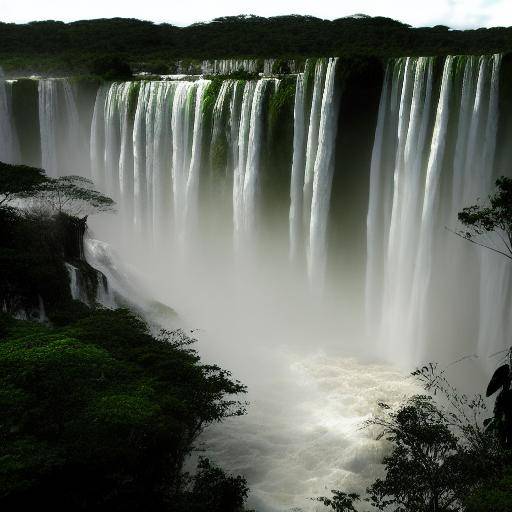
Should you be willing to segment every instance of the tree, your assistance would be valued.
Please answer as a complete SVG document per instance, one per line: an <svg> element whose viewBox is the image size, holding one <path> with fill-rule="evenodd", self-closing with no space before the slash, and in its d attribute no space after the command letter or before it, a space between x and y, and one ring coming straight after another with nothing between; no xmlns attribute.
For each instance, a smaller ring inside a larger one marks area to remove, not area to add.
<svg viewBox="0 0 512 512"><path fill-rule="evenodd" d="M86 216L95 213L113 211L115 202L110 198L93 189L93 185L92 181L86 178L78 176L66 176L47 180L34 189L34 197L43 207L48 209L52 212L74 216Z"/></svg>
<svg viewBox="0 0 512 512"><path fill-rule="evenodd" d="M485 206L477 204L464 208L458 215L458 219L466 228L455 233L473 244L481 246L506 257L512 260L512 178L502 177L496 181L497 191L489 197L489 205Z"/></svg>
<svg viewBox="0 0 512 512"><path fill-rule="evenodd" d="M22 199L33 195L36 189L44 184L48 179L42 169L19 165L12 165L0 162L0 207L6 205L15 200Z"/></svg>
<svg viewBox="0 0 512 512"><path fill-rule="evenodd" d="M243 507L249 491L245 477L229 475L222 469L211 463L209 459L205 458L200 458L197 468L197 472L190 480L188 488L179 496L175 507L177 512L241 512L245 509Z"/></svg>

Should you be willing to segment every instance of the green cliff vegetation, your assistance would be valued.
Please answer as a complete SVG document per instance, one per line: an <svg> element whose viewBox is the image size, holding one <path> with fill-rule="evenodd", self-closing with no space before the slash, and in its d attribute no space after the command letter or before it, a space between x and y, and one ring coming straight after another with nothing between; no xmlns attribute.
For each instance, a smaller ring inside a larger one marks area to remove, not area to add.
<svg viewBox="0 0 512 512"><path fill-rule="evenodd" d="M374 56L385 57L409 55L475 54L512 51L512 27L469 30L450 30L443 26L415 28L391 19L382 17L346 17L331 21L307 16L290 15L269 18L246 16L218 18L209 23L198 23L185 27L121 18L76 21L68 24L56 21L34 22L22 25L0 23L0 64L8 70L25 70L53 73L63 72L123 75L129 73L126 63L133 69L162 74L176 72L176 61L198 62L204 59L242 57L263 58L277 57L276 71L286 72L284 59L331 55L344 56Z"/></svg>
<svg viewBox="0 0 512 512"><path fill-rule="evenodd" d="M195 476L184 473L183 465L205 427L230 416L243 414L245 405L236 398L246 388L218 366L203 364L193 347L194 340L183 331L153 333L142 319L126 309L105 309L95 304L95 288L88 292L90 306L72 299L66 263L72 262L83 274L89 272L96 282L99 274L83 260L81 245L87 221L74 215L112 209L112 201L88 187L82 179L51 180L40 171L25 167L0 164L0 333L0 508L6 511L27 509L101 511L241 512L248 490L244 478L229 475L206 459L200 460ZM10 187L15 172L19 179Z"/></svg>

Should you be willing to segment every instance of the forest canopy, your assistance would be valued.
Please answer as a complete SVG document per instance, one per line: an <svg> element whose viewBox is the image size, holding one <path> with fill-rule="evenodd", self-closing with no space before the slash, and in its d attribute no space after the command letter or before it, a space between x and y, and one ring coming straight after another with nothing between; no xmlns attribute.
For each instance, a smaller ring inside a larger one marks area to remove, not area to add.
<svg viewBox="0 0 512 512"><path fill-rule="evenodd" d="M451 30L444 26L414 28L395 20L383 17L351 16L330 21L309 16L289 15L266 18L255 16L222 17L207 23L198 23L185 27L121 18L76 21L68 24L58 21L43 21L24 24L0 23L0 64L7 70L28 70L85 72L93 68L95 60L114 57L126 60L134 67L154 67L164 63L169 66L177 60L240 57L283 57L294 58L331 55L343 56L370 55L385 57L408 55L433 55L507 52L512 50L512 27L468 30Z"/></svg>

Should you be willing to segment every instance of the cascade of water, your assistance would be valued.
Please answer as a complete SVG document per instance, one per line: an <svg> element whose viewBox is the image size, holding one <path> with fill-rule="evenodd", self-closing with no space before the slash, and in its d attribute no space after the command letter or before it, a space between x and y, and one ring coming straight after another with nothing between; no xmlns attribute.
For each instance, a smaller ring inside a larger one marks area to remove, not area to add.
<svg viewBox="0 0 512 512"><path fill-rule="evenodd" d="M234 171L233 190L233 218L235 237L235 242L238 243L239 236L242 232L244 223L243 206L243 192L245 180L246 164L247 160L249 135L251 124L251 114L253 101L256 85L255 81L247 81L244 87L239 128L237 166Z"/></svg>
<svg viewBox="0 0 512 512"><path fill-rule="evenodd" d="M14 123L14 118L12 112L12 106L11 83L5 80L2 68L0 68L0 161L13 164L18 163L20 159L18 139Z"/></svg>
<svg viewBox="0 0 512 512"><path fill-rule="evenodd" d="M104 146L105 132L105 105L108 89L108 85L102 85L98 90L96 97L91 124L90 151L91 173L91 177L96 186L101 190L105 190L104 169L104 160L105 150Z"/></svg>
<svg viewBox="0 0 512 512"><path fill-rule="evenodd" d="M259 65L257 59L222 59L218 60L204 60L201 67L202 71L202 74L209 75L228 75L238 71L242 71L253 74L258 72Z"/></svg>
<svg viewBox="0 0 512 512"><path fill-rule="evenodd" d="M173 152L171 126L171 108L175 86L173 83L159 83L156 98L154 122L152 183L153 184L152 197L153 213L152 217L153 233L155 241L165 238L169 230L169 213L171 209L172 182L171 177L171 165Z"/></svg>
<svg viewBox="0 0 512 512"><path fill-rule="evenodd" d="M238 147L241 110L243 93L245 88L242 86L242 82L236 81L234 85L229 108L229 118L230 134L229 143L231 147L231 164L232 174L238 165L239 148Z"/></svg>
<svg viewBox="0 0 512 512"><path fill-rule="evenodd" d="M480 317L477 350L478 355L486 358L487 366L492 366L493 362L488 360L488 356L509 346L510 342L509 338L512 306L511 288L512 278L512 273L509 262L505 261L498 255L480 251ZM501 55L495 55L487 59L491 72L487 75L490 80L487 106L487 117L484 130L484 139L481 167L478 174L482 189L480 194L487 195L491 191L497 175L493 172L498 122L499 74L501 63ZM495 244L499 246L499 241Z"/></svg>
<svg viewBox="0 0 512 512"><path fill-rule="evenodd" d="M67 79L45 79L38 82L38 102L41 149L41 165L48 175L54 177L65 175L89 175L89 166L85 163L86 157L84 138L81 134L80 121L76 101L76 93L73 85Z"/></svg>
<svg viewBox="0 0 512 512"><path fill-rule="evenodd" d="M206 91L210 84L208 80L201 80L195 83L195 109L193 113L193 118L192 143L190 165L187 179L185 197L186 195L185 221L188 228L194 229L196 221L198 193L202 150L203 124L204 119L203 110L203 99Z"/></svg>
<svg viewBox="0 0 512 512"><path fill-rule="evenodd" d="M40 80L38 85L39 103L39 118L41 149L41 166L49 176L54 177L59 176L57 152L57 127L58 123L57 88L57 81L52 79Z"/></svg>
<svg viewBox="0 0 512 512"><path fill-rule="evenodd" d="M306 149L306 157L304 174L303 195L303 219L306 232L309 231L309 227L311 211L311 203L313 184L314 168L318 146L318 139L320 122L321 106L325 81L326 63L324 59L319 59L316 64L315 68L314 83L309 122L308 129L308 135Z"/></svg>
<svg viewBox="0 0 512 512"><path fill-rule="evenodd" d="M247 233L253 232L255 226L256 208L256 198L258 185L261 150L261 144L263 124L262 118L264 97L268 86L271 82L275 84L275 80L262 79L257 82L254 93L251 110L250 128L249 133L246 166L244 177L242 200L243 202L243 230Z"/></svg>
<svg viewBox="0 0 512 512"><path fill-rule="evenodd" d="M478 67L478 57L471 56L465 61L461 58L458 65L463 67L462 90L459 114L457 139L455 149L452 192L452 216L455 218L460 207L465 199L470 198L463 198L464 188L464 180L466 168L471 165L467 158L471 158L475 156L468 154L468 144L469 132L476 91L476 74Z"/></svg>
<svg viewBox="0 0 512 512"><path fill-rule="evenodd" d="M334 169L334 150L337 133L338 117L340 99L336 80L337 58L327 60L321 58L315 63L313 90L309 91L308 77L310 73L311 61L306 63L305 73L297 76L294 110L294 148L291 177L289 221L290 254L293 259L297 259L301 246L306 250L308 274L311 283L321 289L326 265L326 236L332 181Z"/></svg>
<svg viewBox="0 0 512 512"><path fill-rule="evenodd" d="M98 272L97 293L96 301L103 306L107 308L113 309L117 307L117 303L115 297L115 295L112 289L109 285L108 280L102 273Z"/></svg>
<svg viewBox="0 0 512 512"><path fill-rule="evenodd" d="M304 74L298 74L297 78L294 108L294 128L293 151L293 157L291 177L290 192L289 233L290 241L290 256L293 261L299 257L302 224L302 194L304 179L304 173L305 155L304 151L305 129L305 115Z"/></svg>
<svg viewBox="0 0 512 512"><path fill-rule="evenodd" d="M314 176L313 180L308 255L308 274L314 284L321 287L324 276L327 256L326 235L332 183L334 168L334 156L340 96L336 86L336 70L338 58L331 58L328 63L322 101L318 140L318 147L313 172Z"/></svg>
<svg viewBox="0 0 512 512"><path fill-rule="evenodd" d="M367 226L368 252L366 282L366 303L369 328L382 316L381 334L387 355L399 356L402 362L418 361L423 354L425 343L438 320L431 315L441 307L434 302L450 297L458 282L466 280L468 293L474 293L480 304L479 311L472 311L469 316L478 326L478 339L473 340L478 354L488 354L505 346L504 329L509 323L510 299L510 269L491 254L481 253L475 259L465 257L474 249L454 244L442 227L455 225L457 211L490 193L495 176L494 165L498 111L500 55L476 57L446 57L438 93L434 89L434 60L429 58L411 58L394 60L388 68L382 93L372 160ZM391 190L391 207L385 207L387 191ZM465 320L449 318L453 326ZM393 173L389 172L389 161L393 162ZM389 137L396 126L396 138ZM470 280L464 277L468 272L474 277Z"/></svg>
<svg viewBox="0 0 512 512"><path fill-rule="evenodd" d="M70 281L70 289L71 295L73 300L81 300L81 292L78 280L78 269L69 263L65 263L68 274Z"/></svg>
<svg viewBox="0 0 512 512"><path fill-rule="evenodd" d="M436 116L425 180L425 190L419 230L419 241L411 296L412 298L409 313L409 322L413 327L420 326L420 333L425 333L425 319L427 312L427 299L430 288L432 269L433 250L436 221L436 215L441 193L440 188L441 175L443 168L443 159L445 154L450 106L450 97L452 85L454 58L447 57L444 67ZM414 329L410 328L407 332L412 333Z"/></svg>
<svg viewBox="0 0 512 512"><path fill-rule="evenodd" d="M413 277L418 236L418 228L424 180L423 156L425 152L427 129L429 121L432 84L433 60L426 58L407 59L404 75L401 104L399 115L397 151L394 174L394 190L386 262L386 276L384 292L385 308L383 316L388 328L392 330L408 306L407 290Z"/></svg>
<svg viewBox="0 0 512 512"><path fill-rule="evenodd" d="M373 334L375 325L380 323L380 316L379 307L381 303L381 287L379 270L382 268L383 250L382 224L381 226L383 204L381 191L383 187L385 165L384 160L384 141L386 122L389 116L388 110L390 101L391 87L397 81L393 81L393 65L387 64L379 106L376 130L370 168L370 188L369 192L370 198L367 217L367 259L365 289L365 309L367 321L366 325L368 334Z"/></svg>

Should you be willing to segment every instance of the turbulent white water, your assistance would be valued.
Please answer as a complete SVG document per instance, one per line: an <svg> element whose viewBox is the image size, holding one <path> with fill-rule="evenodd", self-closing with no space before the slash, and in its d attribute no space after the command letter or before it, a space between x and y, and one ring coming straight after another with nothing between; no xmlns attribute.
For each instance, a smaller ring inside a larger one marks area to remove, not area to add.
<svg viewBox="0 0 512 512"><path fill-rule="evenodd" d="M17 135L14 124L14 118L12 112L12 88L11 83L5 80L2 68L0 68L0 161L12 164L18 163L20 159Z"/></svg>
<svg viewBox="0 0 512 512"><path fill-rule="evenodd" d="M119 205L117 219L92 221L98 236L112 243L122 256L113 257L103 242L89 241L88 258L116 283L113 288L99 287L100 301L111 306L120 295L149 304L145 287L161 301L175 307L190 326L204 328L203 356L234 370L237 377L250 385L252 405L249 415L210 431L206 438L219 462L248 474L257 510L314 509L307 496L325 492L323 486L347 485L360 490L373 473L381 450L353 426L371 412L376 398L395 399L410 388L385 366L364 366L347 356L380 357L409 368L425 359L446 362L475 354L479 357L478 369L488 371L495 361L488 356L508 346L512 318L511 267L507 261L469 245L444 228L457 229L457 211L489 194L498 175L510 174L510 158L505 150L510 113L500 109L503 59L498 55L480 56L412 57L389 60L385 72L375 125L363 128L375 137L367 155L359 155L345 143L353 128L345 117L350 110L346 96L347 64L341 59L309 59L297 75L272 75L280 66L294 72L294 63L271 60L205 61L196 76L170 76L160 80L107 83L92 89L61 78L37 81L37 112L31 112L38 132L38 142L30 145L30 127L19 125L13 98L17 83L0 79L0 160L11 161L40 161L50 175L77 174L91 176L99 189L113 196ZM366 251L360 250L345 204L356 182L367 190ZM362 262L358 271L343 271L347 254ZM219 76L208 80L199 75L224 75L244 70L248 80ZM360 159L369 163L358 175L350 166ZM121 259L131 262L133 273L122 270ZM70 268L71 286L78 284ZM366 309L366 326L359 321Z"/></svg>

